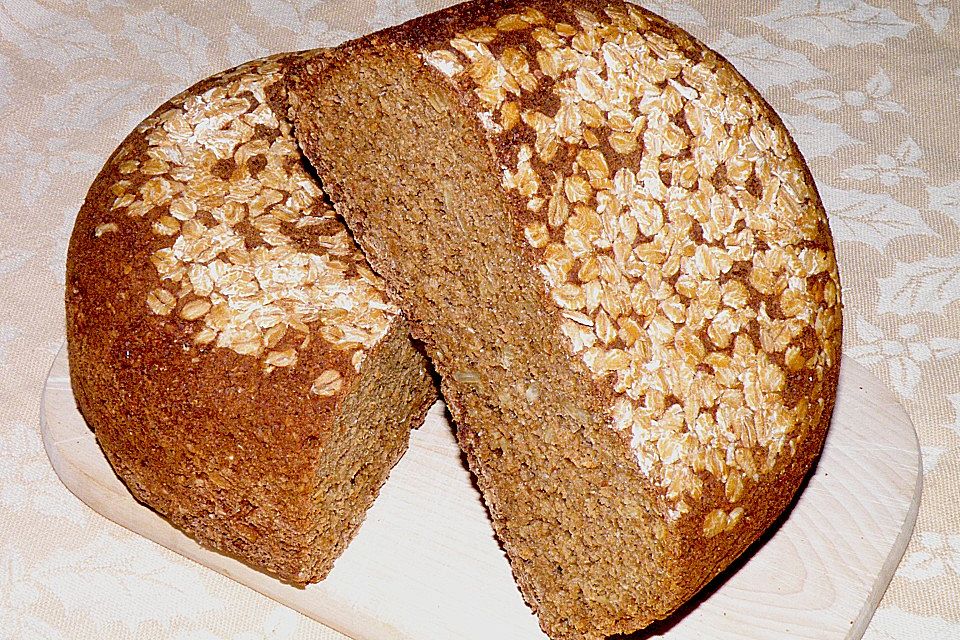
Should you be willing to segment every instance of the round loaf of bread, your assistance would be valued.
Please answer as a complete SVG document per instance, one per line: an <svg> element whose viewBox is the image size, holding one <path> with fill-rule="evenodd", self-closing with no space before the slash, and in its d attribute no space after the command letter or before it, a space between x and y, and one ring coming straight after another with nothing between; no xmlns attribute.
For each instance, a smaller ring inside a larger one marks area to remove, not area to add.
<svg viewBox="0 0 960 640"><path fill-rule="evenodd" d="M327 202L296 147L289 123L271 108L267 95L277 90L285 67L296 56L284 55L254 61L206 79L161 106L124 140L95 179L76 221L67 261L66 311L71 379L77 402L114 469L136 497L202 543L231 554L294 584L322 579L356 531L389 471L407 447L410 429L419 426L436 393L424 358L411 343L406 323Z"/></svg>
<svg viewBox="0 0 960 640"><path fill-rule="evenodd" d="M634 631L674 611L756 540L787 506L821 449L834 404L841 345L840 284L828 222L809 171L780 119L750 84L725 60L674 25L636 6L613 0L483 0L465 3L298 62L290 75L296 135L375 270L383 276L441 374L443 392L521 589L552 638L597 638Z"/></svg>

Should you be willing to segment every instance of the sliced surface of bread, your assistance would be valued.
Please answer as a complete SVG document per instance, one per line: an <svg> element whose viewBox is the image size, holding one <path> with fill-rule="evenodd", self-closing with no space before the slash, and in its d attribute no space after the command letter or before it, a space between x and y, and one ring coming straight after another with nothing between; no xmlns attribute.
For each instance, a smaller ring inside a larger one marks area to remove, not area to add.
<svg viewBox="0 0 960 640"><path fill-rule="evenodd" d="M839 279L828 222L809 171L778 116L731 64L674 25L638 7L613 0L469 2L302 59L287 76L295 134L367 257L407 316L442 377L442 392L523 594L551 638L597 638L634 631L670 614L741 554L784 511L820 451L831 416L840 362L841 310Z"/></svg>
<svg viewBox="0 0 960 640"><path fill-rule="evenodd" d="M354 534L392 467L407 447L410 429L419 426L436 395L425 357L412 345L405 320L330 207L297 148L288 121L270 107L267 94L279 87L284 68L295 56L283 55L254 61L202 81L161 106L125 139L96 178L76 221L67 261L66 312L71 380L78 404L114 469L135 496L201 542L296 584L322 580Z"/></svg>

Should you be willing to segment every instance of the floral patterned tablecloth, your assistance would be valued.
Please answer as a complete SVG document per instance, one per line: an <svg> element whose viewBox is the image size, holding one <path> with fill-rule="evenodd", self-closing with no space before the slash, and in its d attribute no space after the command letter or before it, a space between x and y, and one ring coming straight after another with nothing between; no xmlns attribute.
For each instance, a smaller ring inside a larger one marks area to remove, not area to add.
<svg viewBox="0 0 960 640"><path fill-rule="evenodd" d="M0 4L0 623L2 638L172 638L176 639L343 638L339 634L121 528L90 511L59 483L43 452L38 432L40 391L49 365L64 339L62 293L66 247L78 206L100 165L130 129L164 99L215 71L270 52L329 45L440 7L444 0L223 0L208 3L105 0L7 0ZM916 425L923 451L925 488L916 531L902 563L867 632L867 640L960 638L960 293L960 6L953 0L764 0L732 2L647 0L641 4L677 22L732 60L783 116L812 167L838 243L845 298L845 353L867 366L895 391Z"/></svg>

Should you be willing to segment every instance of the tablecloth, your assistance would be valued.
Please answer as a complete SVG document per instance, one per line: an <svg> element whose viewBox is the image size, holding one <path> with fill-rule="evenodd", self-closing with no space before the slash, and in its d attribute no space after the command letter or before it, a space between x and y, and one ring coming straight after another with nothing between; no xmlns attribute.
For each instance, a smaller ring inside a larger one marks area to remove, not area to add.
<svg viewBox="0 0 960 640"><path fill-rule="evenodd" d="M44 455L38 431L40 389L64 333L62 293L66 247L77 210L100 165L131 128L169 96L213 72L270 52L335 44L352 36L390 25L447 4L442 0L220 0L216 2L124 2L120 0L7 0L0 5L0 627L0 638L342 639L341 635L119 527L90 511L61 485ZM845 301L845 353L870 368L895 391L916 426L922 446L925 488L916 530L904 558L865 636L868 640L960 638L960 279L960 4L947 0L772 0L731 2L646 0L641 4L675 21L734 62L783 116L811 166L836 234Z"/></svg>

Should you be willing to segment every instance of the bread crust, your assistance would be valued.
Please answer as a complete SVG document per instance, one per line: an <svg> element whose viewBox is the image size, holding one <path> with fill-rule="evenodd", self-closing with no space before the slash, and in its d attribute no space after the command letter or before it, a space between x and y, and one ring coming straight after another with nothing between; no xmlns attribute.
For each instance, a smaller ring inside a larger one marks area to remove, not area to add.
<svg viewBox="0 0 960 640"><path fill-rule="evenodd" d="M297 585L322 579L353 534L392 466L407 447L409 429L419 426L436 396L424 359L409 341L406 321L383 297L382 288L304 168L285 120L273 117L265 96L295 54L285 54L251 62L204 80L162 105L122 142L95 179L78 215L68 251L65 300L71 381L79 407L116 472L137 498L199 541ZM395 402L381 411L389 423L366 425L382 442L371 449L371 467L379 470L360 494L340 503L342 514L321 505L341 471L325 452L347 446L370 446L343 417L344 406L372 394L366 387L377 380ZM302 294L268 287L269 273L241 279L244 260L262 259L273 274L297 260L320 274L305 284ZM201 255L185 255L173 271L160 259L217 227L230 236L231 247ZM251 122L227 150L190 143L182 127L192 116L195 137L236 130L236 123ZM343 321L348 312L333 307L364 304L367 319ZM219 268L234 283L204 283L202 276ZM306 293L326 287L339 287L337 296L310 298ZM254 218L256 202L272 189L277 194ZM253 319L245 325L230 310L245 309ZM224 117L217 104L235 110ZM343 329L358 335L343 339ZM257 153L241 155L245 146Z"/></svg>

